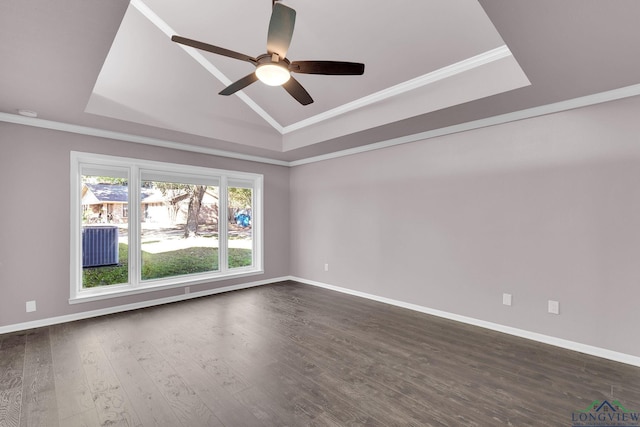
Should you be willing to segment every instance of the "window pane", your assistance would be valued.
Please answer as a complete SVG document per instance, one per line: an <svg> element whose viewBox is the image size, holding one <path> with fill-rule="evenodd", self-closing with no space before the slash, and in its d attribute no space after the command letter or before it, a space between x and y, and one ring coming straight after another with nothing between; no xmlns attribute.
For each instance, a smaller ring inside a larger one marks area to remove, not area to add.
<svg viewBox="0 0 640 427"><path fill-rule="evenodd" d="M252 234L253 198L253 190L250 188L236 187L228 187L228 218L229 222L228 229L228 268L235 268L253 266L253 238Z"/></svg>
<svg viewBox="0 0 640 427"><path fill-rule="evenodd" d="M82 249L82 288L88 288L118 284L125 284L129 282L128 269L128 251L129 243L127 218L128 204L128 184L126 179L116 176L82 175L81 193L82 215L81 233Z"/></svg>
<svg viewBox="0 0 640 427"><path fill-rule="evenodd" d="M70 301L77 302L91 301L150 290L159 287L176 287L191 283L201 283L262 272L261 216L263 176L256 174L79 152L71 151L71 203L70 264L71 280Z"/></svg>
<svg viewBox="0 0 640 427"><path fill-rule="evenodd" d="M144 180L141 184L140 194L141 210L141 280L157 279L219 270L219 244L218 225L219 187L208 185L196 185L191 183Z"/></svg>

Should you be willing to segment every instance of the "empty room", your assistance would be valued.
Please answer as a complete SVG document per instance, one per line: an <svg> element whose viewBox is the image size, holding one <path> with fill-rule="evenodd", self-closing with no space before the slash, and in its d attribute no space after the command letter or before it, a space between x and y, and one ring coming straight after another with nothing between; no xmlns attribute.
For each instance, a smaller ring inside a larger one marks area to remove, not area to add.
<svg viewBox="0 0 640 427"><path fill-rule="evenodd" d="M640 55L640 2L633 0L453 0L401 1L201 0L5 0L0 3L0 225L0 426L640 426Z"/></svg>

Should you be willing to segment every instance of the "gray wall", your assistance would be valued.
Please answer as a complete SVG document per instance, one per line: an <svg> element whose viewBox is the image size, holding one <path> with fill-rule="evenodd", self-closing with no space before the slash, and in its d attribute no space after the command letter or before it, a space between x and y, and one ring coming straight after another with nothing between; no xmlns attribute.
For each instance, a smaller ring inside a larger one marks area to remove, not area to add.
<svg viewBox="0 0 640 427"><path fill-rule="evenodd" d="M640 98L629 99L302 166L293 168L291 175L291 236L292 272L294 276L615 351L640 356L640 342L635 338L640 320L640 166ZM547 314L548 299L560 301L560 316ZM502 306L502 292L513 293L513 307ZM329 263L329 271L324 271L324 263Z"/></svg>
<svg viewBox="0 0 640 427"><path fill-rule="evenodd" d="M243 278L191 286L191 293L225 286L286 276L289 272L289 169L285 167L268 165L154 147L4 123L0 124L0 178L2 206L0 210L0 327L25 322L184 294L184 290L179 288L94 302L69 305L69 300L70 168L70 151L82 151L264 174L264 248L265 274ZM26 313L24 303L29 300L37 300L37 312Z"/></svg>
<svg viewBox="0 0 640 427"><path fill-rule="evenodd" d="M24 322L182 294L182 288L69 306L69 151L76 150L260 173L265 174L265 275L192 286L192 292L252 281L291 275L628 354L640 356L640 345L635 336L640 317L637 305L640 298L640 158L640 97L624 100L307 165L290 169L10 124L0 122L0 177L2 182L0 220L0 327ZM545 313L547 299L560 300L560 316ZM515 295L512 308L500 304L503 291ZM27 300L37 300L38 312L25 313ZM323 270L324 262L331 264L328 273Z"/></svg>

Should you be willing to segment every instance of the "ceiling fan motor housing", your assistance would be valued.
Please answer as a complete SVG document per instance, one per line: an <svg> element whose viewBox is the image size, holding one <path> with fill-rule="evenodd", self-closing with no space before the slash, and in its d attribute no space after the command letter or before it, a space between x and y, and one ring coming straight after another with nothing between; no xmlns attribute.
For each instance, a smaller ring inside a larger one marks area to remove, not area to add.
<svg viewBox="0 0 640 427"><path fill-rule="evenodd" d="M313 103L313 99L300 83L292 77L290 73L336 75L362 75L364 71L364 64L339 61L297 61L291 62L286 58L293 34L295 23L296 14L295 10L278 2L277 0L273 0L273 8L267 36L267 53L259 56L257 58L227 49L176 35L172 36L172 41L220 55L248 62L257 67L255 71L226 87L218 94L226 96L236 93L258 80L270 86L281 86L302 105L308 105Z"/></svg>

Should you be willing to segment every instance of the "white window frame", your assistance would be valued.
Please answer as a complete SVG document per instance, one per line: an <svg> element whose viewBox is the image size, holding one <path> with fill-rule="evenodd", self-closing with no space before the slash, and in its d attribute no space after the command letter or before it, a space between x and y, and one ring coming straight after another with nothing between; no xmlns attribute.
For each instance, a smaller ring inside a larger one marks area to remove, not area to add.
<svg viewBox="0 0 640 427"><path fill-rule="evenodd" d="M264 273L263 262L263 175L202 167L72 151L70 155L70 214L71 225L70 242L70 303L79 303L155 291L162 289L175 288ZM219 187L219 217L218 221L219 259L219 269L216 271L141 281L140 265L141 251L140 231L141 207L139 190L143 176L164 177L171 181L180 180L193 180L204 183L217 183ZM81 197L82 175L85 169L112 170L120 174L124 173L128 176L129 194L128 208L129 262L129 283L104 286L84 289L82 285L82 246L81 242L82 220L82 202ZM239 181L250 183L253 190L252 223L252 252L253 262L251 266L229 269L227 259L228 231L226 214L227 210L227 181Z"/></svg>

